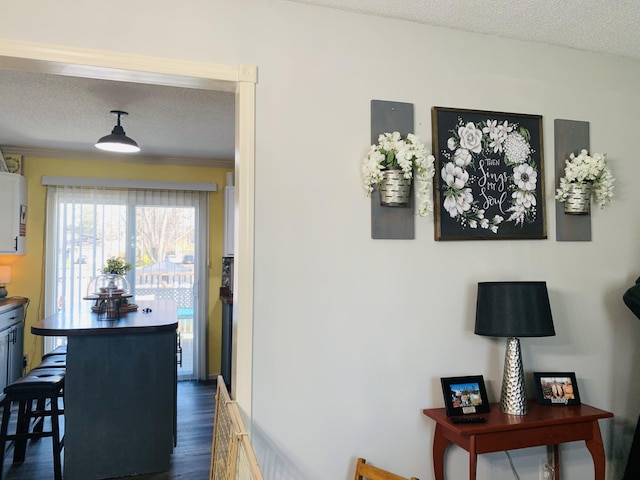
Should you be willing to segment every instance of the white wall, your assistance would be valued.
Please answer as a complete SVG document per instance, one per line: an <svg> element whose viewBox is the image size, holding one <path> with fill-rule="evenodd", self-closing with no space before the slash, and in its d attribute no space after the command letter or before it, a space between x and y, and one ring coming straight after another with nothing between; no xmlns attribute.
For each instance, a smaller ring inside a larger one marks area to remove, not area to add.
<svg viewBox="0 0 640 480"><path fill-rule="evenodd" d="M443 405L439 380L441 376L484 374L492 402L498 399L505 342L473 335L476 282L494 280L547 280L557 337L523 340L525 371L576 371L583 402L615 412L616 419L601 422L608 458L608 479L621 478L638 413L640 389L634 377L640 361L635 348L640 338L640 323L623 305L621 296L640 274L640 220L635 180L640 174L637 152L640 62L419 25L274 0L225 0L184 4L146 0L110 2L108 11L124 8L131 20L98 16L106 10L83 2L64 1L51 4L27 0L3 6L3 37L22 40L228 64L257 64L256 217L253 419L254 442L268 479L350 480L356 456L406 475L432 479L431 454L433 423L421 415L422 408ZM430 107L442 106L543 115L548 240L434 242L432 218L416 220L415 241L371 240L370 207L360 184L360 160L369 147L370 100L374 99L414 103L416 134L431 145ZM556 242L553 191L553 120L557 118L590 121L592 151L607 152L616 178L617 196L609 209L592 214L593 242ZM563 479L580 480L592 476L591 460L583 444L562 446ZM504 453L479 458L478 480L513 478ZM544 448L512 452L521 479L536 479ZM448 478L466 478L467 455L454 447L447 453Z"/></svg>

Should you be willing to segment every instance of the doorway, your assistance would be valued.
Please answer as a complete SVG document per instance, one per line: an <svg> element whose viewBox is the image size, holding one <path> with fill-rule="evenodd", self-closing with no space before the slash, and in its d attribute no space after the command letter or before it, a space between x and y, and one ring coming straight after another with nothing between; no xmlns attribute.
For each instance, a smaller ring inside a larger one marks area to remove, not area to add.
<svg viewBox="0 0 640 480"><path fill-rule="evenodd" d="M234 297L234 338L232 379L234 386L233 396L247 415L251 415L252 340L253 328L254 183L255 165L255 86L257 79L257 70L255 66L238 65L230 66L192 62L100 51L89 51L54 45L0 40L0 68L51 73L89 78L100 78L131 81L135 78L142 83L153 83L161 85L183 86L235 92L236 106L235 139L236 148L235 169L236 174L235 211L236 216ZM131 65L135 65L136 70L131 70Z"/></svg>

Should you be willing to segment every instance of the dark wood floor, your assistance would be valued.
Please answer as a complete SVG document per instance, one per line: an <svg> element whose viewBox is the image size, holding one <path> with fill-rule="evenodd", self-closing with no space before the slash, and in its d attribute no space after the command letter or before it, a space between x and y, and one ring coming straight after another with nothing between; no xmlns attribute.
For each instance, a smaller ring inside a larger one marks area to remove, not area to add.
<svg viewBox="0 0 640 480"><path fill-rule="evenodd" d="M215 382L178 382L178 441L171 458L171 469L167 472L129 477L125 477L130 480L209 480L216 386ZM51 440L47 438L29 442L24 464L12 465L13 448L8 447L4 460L3 480L40 480L53 479L53 466Z"/></svg>

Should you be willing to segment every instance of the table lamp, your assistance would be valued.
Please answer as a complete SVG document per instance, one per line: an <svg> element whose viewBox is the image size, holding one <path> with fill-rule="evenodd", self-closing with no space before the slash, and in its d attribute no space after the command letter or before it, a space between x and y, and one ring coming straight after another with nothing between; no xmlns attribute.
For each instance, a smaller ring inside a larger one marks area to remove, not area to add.
<svg viewBox="0 0 640 480"><path fill-rule="evenodd" d="M508 337L505 357L500 406L502 412L514 415L526 415L528 410L519 337L531 337L554 336L555 333L546 284L540 281L526 281L522 282L478 282L475 334L485 336Z"/></svg>
<svg viewBox="0 0 640 480"><path fill-rule="evenodd" d="M7 296L7 291L5 287L6 284L10 283L10 266L0 266L0 298L3 298Z"/></svg>

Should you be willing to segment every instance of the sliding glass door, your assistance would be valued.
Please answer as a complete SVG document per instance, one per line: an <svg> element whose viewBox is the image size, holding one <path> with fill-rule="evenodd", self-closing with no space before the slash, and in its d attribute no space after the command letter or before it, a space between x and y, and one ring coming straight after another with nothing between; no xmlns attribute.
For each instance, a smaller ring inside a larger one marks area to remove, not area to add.
<svg viewBox="0 0 640 480"><path fill-rule="evenodd" d="M87 288L91 280L101 273L107 259L113 257L125 258L133 267L127 274L133 296L132 303L144 300L173 300L177 305L179 321L178 375L181 380L204 377L204 352L205 322L200 301L206 288L206 241L208 229L207 193L171 190L134 190L56 186L48 189L47 264L46 315L65 308L86 307ZM55 339L45 346L46 351L65 339Z"/></svg>

